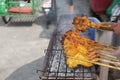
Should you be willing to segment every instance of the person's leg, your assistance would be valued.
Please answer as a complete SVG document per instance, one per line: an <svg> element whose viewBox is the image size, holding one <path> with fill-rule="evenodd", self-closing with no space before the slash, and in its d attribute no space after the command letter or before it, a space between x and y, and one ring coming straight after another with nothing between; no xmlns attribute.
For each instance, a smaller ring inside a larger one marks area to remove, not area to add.
<svg viewBox="0 0 120 80"><path fill-rule="evenodd" d="M74 12L73 0L68 0L69 4L69 12L72 13Z"/></svg>

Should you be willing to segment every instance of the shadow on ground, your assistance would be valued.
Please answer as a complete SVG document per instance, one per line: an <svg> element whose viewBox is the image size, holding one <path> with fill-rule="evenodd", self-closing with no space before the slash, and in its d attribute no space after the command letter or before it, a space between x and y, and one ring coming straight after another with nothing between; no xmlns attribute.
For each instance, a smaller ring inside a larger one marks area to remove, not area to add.
<svg viewBox="0 0 120 80"><path fill-rule="evenodd" d="M56 26L56 22L52 20L50 20L49 24L47 24L47 20L45 16L43 15L41 15L34 20L36 21L30 22L22 22L24 21L16 22L11 22L8 24L3 24L5 23L1 20L3 19L0 19L0 27L10 27L8 28L13 27L17 28L21 27L19 28L24 27L22 28L26 27L24 28L29 27L27 28L32 27L34 28L35 27L42 30L39 31L43 30L42 31L41 33L40 31L40 36L39 37L41 38L45 38L50 39L53 32ZM34 26L34 24L35 24L35 25Z"/></svg>
<svg viewBox="0 0 120 80"><path fill-rule="evenodd" d="M41 57L41 58L34 61L19 68L15 71L9 76L4 80L41 80L39 79L40 73L35 72L38 70L41 70L44 59L44 57Z"/></svg>
<svg viewBox="0 0 120 80"><path fill-rule="evenodd" d="M0 19L0 27L4 27L5 25L1 17Z"/></svg>
<svg viewBox="0 0 120 80"><path fill-rule="evenodd" d="M5 26L10 27L32 27L32 23L34 22L12 22L7 25Z"/></svg>

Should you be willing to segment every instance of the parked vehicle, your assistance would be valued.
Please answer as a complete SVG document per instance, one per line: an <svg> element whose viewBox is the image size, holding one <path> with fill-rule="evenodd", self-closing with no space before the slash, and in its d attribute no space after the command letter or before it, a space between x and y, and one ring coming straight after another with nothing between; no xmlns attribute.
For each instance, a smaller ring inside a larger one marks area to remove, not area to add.
<svg viewBox="0 0 120 80"><path fill-rule="evenodd" d="M38 11L39 8L40 10L40 4L41 4L40 0L0 0L0 15L5 23L7 23L12 19L10 18L17 17L31 16L35 16L37 11Z"/></svg>

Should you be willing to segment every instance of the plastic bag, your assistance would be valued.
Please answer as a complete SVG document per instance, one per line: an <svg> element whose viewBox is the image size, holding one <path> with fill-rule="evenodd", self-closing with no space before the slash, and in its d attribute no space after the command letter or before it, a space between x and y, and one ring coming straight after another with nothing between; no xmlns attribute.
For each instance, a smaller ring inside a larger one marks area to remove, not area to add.
<svg viewBox="0 0 120 80"><path fill-rule="evenodd" d="M117 19L120 14L120 2L116 4L112 10L112 14L110 20L111 22L112 20L112 22L117 20Z"/></svg>
<svg viewBox="0 0 120 80"><path fill-rule="evenodd" d="M108 8L106 12L106 14L111 15L112 14L112 10L113 8L120 0L114 0L110 6Z"/></svg>

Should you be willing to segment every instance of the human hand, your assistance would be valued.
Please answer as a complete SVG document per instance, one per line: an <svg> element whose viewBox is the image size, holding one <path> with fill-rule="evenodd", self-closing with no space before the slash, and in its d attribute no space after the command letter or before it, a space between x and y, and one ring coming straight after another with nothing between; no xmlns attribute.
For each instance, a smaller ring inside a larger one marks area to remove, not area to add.
<svg viewBox="0 0 120 80"><path fill-rule="evenodd" d="M109 23L109 27L113 29L116 34L120 35L120 23Z"/></svg>
<svg viewBox="0 0 120 80"><path fill-rule="evenodd" d="M116 50L112 52L112 55L116 56L120 56L120 45L119 48L118 46Z"/></svg>

